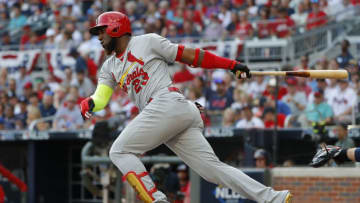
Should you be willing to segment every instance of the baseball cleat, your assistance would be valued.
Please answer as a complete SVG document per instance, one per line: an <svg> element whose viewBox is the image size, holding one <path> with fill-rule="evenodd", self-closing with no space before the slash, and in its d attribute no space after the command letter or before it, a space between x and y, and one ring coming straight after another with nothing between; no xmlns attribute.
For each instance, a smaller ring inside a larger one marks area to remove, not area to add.
<svg viewBox="0 0 360 203"><path fill-rule="evenodd" d="M292 203L293 195L290 193L288 193L285 199L285 203Z"/></svg>

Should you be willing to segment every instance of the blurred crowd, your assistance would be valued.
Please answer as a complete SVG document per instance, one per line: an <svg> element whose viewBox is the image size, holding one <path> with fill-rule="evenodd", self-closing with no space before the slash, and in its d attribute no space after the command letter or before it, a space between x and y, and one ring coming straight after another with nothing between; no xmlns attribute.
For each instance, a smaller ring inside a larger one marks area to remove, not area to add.
<svg viewBox="0 0 360 203"><path fill-rule="evenodd" d="M204 106L206 110L202 116L206 126L219 126L243 128L273 128L275 125L280 128L289 127L310 127L317 124L351 123L358 104L360 92L359 63L349 52L349 41L345 40L341 43L342 53L334 59L320 58L314 67L309 67L309 60L307 56L303 56L299 64L294 67L283 67L284 70L311 69L328 69L332 70L345 69L350 73L350 78L342 80L330 79L285 78L257 77L247 80L236 80L231 73L221 70L192 69L180 64L173 76L175 85L180 88L187 98ZM15 74L9 75L6 68L2 68L0 74L0 129L10 130L19 129L27 129L33 121L41 118L50 117L50 119L38 122L30 127L35 130L57 129L57 130L86 128L93 125L96 121L104 120L119 114L126 115L128 119L124 125L140 112L122 90L115 91L109 105L103 110L95 113L93 119L84 123L81 116L78 104L93 93L96 86L96 67L89 66L86 60L78 54L76 50L71 50L71 54L76 60L76 68L64 67L64 77L57 78L50 74L46 77L42 75L35 78L28 74L23 66Z"/></svg>
<svg viewBox="0 0 360 203"><path fill-rule="evenodd" d="M69 54L76 62L74 67L61 66L63 74L59 77L53 74L45 75L30 75L25 67L19 67L16 74L9 74L7 67L0 67L0 129L10 130L31 128L36 130L61 129L77 129L92 126L97 121L109 118L117 114L125 114L129 122L140 112L122 91L115 91L112 100L104 110L96 113L91 121L84 122L81 117L78 105L83 99L92 94L96 86L96 76L99 64L90 57L87 51L92 47L102 48L97 39L88 32L88 28L94 25L96 17L105 10L113 10L125 12L131 20L134 35L155 32L169 38L178 37L196 37L219 38L219 36L243 38L252 37L286 37L301 30L291 29L299 26L304 30L313 29L334 20L338 21L345 20L354 15L352 8L360 1L346 0L226 0L197 1L193 0L154 1L144 0L135 1L95 0L57 0L53 1L41 0L24 1L16 0L0 0L0 33L2 37L0 49L14 49L5 45L19 44L22 50L41 44L49 48L63 48L69 50ZM226 71L192 70L184 65L174 74L174 82L190 100L199 102L206 108L206 112L202 115L206 126L223 126L243 128L300 127L308 127L316 123L352 122L354 109L358 102L359 89L359 62L349 52L349 41L345 40L342 43L342 52L338 57L330 59L323 57L313 67L309 67L309 60L307 56L302 56L300 64L282 68L286 70L307 69L347 69L351 74L350 80L312 80L301 78L282 78L258 77L248 80L236 80ZM21 36L16 42L12 39L17 36L15 30L20 30ZM40 122L32 123L42 118L47 118Z"/></svg>
<svg viewBox="0 0 360 203"><path fill-rule="evenodd" d="M276 37L281 38L287 37L293 34L300 33L322 26L332 21L342 21L355 16L355 6L360 2L355 0L229 0L212 0L208 1L198 0L139 0L133 1L115 0L6 0L0 0L0 25L1 45L0 49L4 50L11 49L29 49L39 45L46 45L46 47L68 48L79 46L81 42L91 40L91 36L88 32L88 28L94 25L96 17L101 13L109 10L120 11L128 15L132 23L133 34L136 35L153 32L169 38L201 37L205 39L234 38L246 39L255 37L262 38Z"/></svg>

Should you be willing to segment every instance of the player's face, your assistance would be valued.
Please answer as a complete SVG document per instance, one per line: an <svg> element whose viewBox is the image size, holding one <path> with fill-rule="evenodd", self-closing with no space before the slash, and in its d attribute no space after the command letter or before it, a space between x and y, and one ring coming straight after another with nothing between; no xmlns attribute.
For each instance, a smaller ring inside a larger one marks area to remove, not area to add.
<svg viewBox="0 0 360 203"><path fill-rule="evenodd" d="M106 28L105 26L100 28L99 27L98 38L99 40L104 49L110 52L114 50L115 43L114 42L115 38L110 37L106 32Z"/></svg>

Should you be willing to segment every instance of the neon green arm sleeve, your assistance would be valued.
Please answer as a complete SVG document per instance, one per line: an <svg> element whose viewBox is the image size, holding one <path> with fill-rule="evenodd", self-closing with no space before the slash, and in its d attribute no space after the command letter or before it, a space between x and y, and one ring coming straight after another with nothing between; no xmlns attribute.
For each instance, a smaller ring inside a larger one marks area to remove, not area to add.
<svg viewBox="0 0 360 203"><path fill-rule="evenodd" d="M113 91L113 90L111 87L104 84L99 84L96 89L95 92L91 97L93 99L95 106L93 110L93 112L95 112L103 109L108 103L112 95Z"/></svg>

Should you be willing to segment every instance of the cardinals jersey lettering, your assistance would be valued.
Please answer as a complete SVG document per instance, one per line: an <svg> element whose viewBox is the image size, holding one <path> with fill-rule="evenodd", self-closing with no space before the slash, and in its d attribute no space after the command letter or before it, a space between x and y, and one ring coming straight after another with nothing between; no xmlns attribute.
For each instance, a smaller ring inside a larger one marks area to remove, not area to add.
<svg viewBox="0 0 360 203"><path fill-rule="evenodd" d="M168 40L156 34L147 34L144 35L132 37L125 52L121 57L117 57L115 54L109 57L103 64L98 76L98 80L99 84L106 84L114 89L117 85L128 94L131 99L140 110L144 108L148 101L157 91L170 86L172 82L167 63L174 63L178 49L178 45L172 43Z"/></svg>

